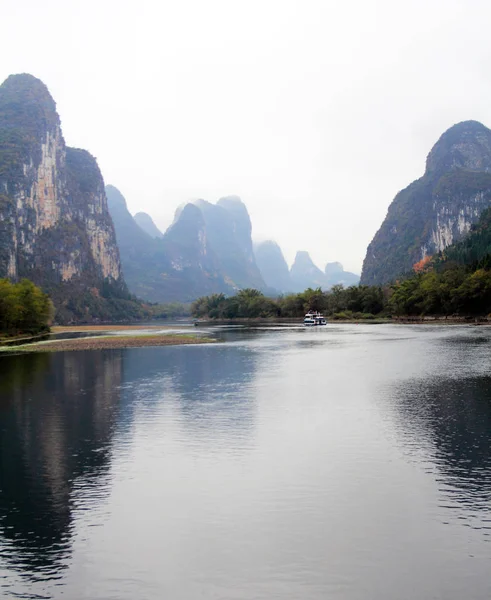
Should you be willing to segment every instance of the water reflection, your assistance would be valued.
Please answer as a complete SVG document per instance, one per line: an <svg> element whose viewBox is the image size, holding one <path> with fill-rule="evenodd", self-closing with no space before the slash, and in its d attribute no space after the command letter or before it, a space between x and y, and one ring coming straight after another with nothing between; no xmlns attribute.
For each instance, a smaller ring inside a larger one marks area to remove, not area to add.
<svg viewBox="0 0 491 600"><path fill-rule="evenodd" d="M417 452L422 448L426 448L436 469L439 486L447 507L489 511L491 498L491 376L463 378L437 377L420 380L415 379L398 384L395 388L400 421L399 428L407 443L406 447Z"/></svg>
<svg viewBox="0 0 491 600"><path fill-rule="evenodd" d="M220 443L220 432L225 432L228 439L233 435L246 438L254 427L255 400L251 384L257 369L257 353L251 348L243 345L231 346L217 346L192 346L133 349L124 355L125 379L120 426L127 430L135 417L135 411L145 408L145 419L155 419L162 411L171 406L180 412L180 424L188 430L187 438L196 443L199 432L206 432L201 441L207 445Z"/></svg>
<svg viewBox="0 0 491 600"><path fill-rule="evenodd" d="M59 576L59 568L64 566L70 553L75 501L78 507L100 501L107 489L107 475L110 456L110 443L118 405L122 370L121 356L113 353L59 353L51 355L42 354L2 357L2 374L0 382L0 441L1 453L0 476L0 510L1 554L2 562L35 579L47 579ZM77 500L72 494L77 487Z"/></svg>
<svg viewBox="0 0 491 600"><path fill-rule="evenodd" d="M484 345L467 343L467 330L345 326L309 332L303 329L222 331L219 335L233 343L204 346L167 347L2 357L0 385L0 595L37 598L220 598L380 598L489 598L490 529L491 471L491 388Z"/></svg>

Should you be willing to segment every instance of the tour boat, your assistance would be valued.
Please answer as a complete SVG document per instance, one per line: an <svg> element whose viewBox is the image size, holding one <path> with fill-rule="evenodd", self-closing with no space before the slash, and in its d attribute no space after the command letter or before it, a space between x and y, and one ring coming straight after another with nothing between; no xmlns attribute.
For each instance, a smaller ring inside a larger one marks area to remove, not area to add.
<svg viewBox="0 0 491 600"><path fill-rule="evenodd" d="M326 325L327 321L323 315L317 311L310 311L305 315L304 322L304 326L313 326Z"/></svg>

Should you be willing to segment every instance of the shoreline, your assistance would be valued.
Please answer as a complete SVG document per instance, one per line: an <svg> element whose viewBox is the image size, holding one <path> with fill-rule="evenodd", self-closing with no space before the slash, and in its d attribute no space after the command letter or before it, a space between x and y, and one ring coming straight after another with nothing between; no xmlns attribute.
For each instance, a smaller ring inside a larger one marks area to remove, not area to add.
<svg viewBox="0 0 491 600"><path fill-rule="evenodd" d="M187 334L167 334L161 335L150 334L146 335L112 335L59 340L49 340L14 346L0 348L0 353L41 353L63 351L73 351L153 347L175 345L192 345L213 343L217 343L217 340L206 337Z"/></svg>
<svg viewBox="0 0 491 600"><path fill-rule="evenodd" d="M27 337L25 335L0 340L0 354L16 353L90 350L132 348L213 343L218 343L216 339L192 333L152 333L156 331L175 330L175 325L75 325L73 326L53 326L50 332ZM388 324L403 325L444 325L491 326L491 320L487 318L457 317L450 318L438 317L400 317L389 319L327 319L327 325L355 324L378 325ZM259 326L303 325L300 319L290 318L256 318L252 319L243 318L227 320L211 319L198 321L196 326L205 328L226 325ZM100 333L108 335L92 336L54 340L46 339L50 334L77 333ZM150 331L139 335L111 335L112 332L129 331Z"/></svg>
<svg viewBox="0 0 491 600"><path fill-rule="evenodd" d="M404 317L384 318L362 319L335 319L326 317L327 325L336 324L358 324L377 325L386 324L409 325L478 325L482 326L491 325L491 319L483 317ZM268 318L239 318L230 320L218 319L204 319L198 321L197 326L232 325L303 325L302 318L278 318L274 319Z"/></svg>
<svg viewBox="0 0 491 600"><path fill-rule="evenodd" d="M51 326L50 334L65 333L101 332L143 330L156 330L175 329L175 326L167 325L137 325L139 324L126 325L116 324L112 325L108 324L102 325L80 325L72 325L68 326L58 325Z"/></svg>

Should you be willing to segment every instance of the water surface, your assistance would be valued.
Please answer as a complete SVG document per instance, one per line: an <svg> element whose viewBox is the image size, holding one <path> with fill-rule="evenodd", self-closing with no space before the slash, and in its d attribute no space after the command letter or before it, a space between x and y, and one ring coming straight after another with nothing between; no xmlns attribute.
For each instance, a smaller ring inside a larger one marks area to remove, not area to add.
<svg viewBox="0 0 491 600"><path fill-rule="evenodd" d="M0 595L7 598L142 599L326 599L487 599L491 598L491 330L483 327L332 325L322 328L215 328L223 344L7 356L0 356Z"/></svg>

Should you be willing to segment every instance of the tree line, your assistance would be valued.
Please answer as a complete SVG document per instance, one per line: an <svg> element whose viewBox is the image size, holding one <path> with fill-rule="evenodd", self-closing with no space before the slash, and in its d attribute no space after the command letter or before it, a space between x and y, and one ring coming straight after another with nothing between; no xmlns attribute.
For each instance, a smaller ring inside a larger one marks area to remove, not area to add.
<svg viewBox="0 0 491 600"><path fill-rule="evenodd" d="M427 268L426 272L416 274L392 286L390 304L392 314L396 315L479 316L486 316L491 313L491 270L483 268L471 270L461 265L445 263L443 268L433 265Z"/></svg>
<svg viewBox="0 0 491 600"><path fill-rule="evenodd" d="M54 312L53 305L48 295L26 278L18 283L13 283L7 279L0 279L0 335L6 336L24 334L36 334L48 331Z"/></svg>
<svg viewBox="0 0 491 600"><path fill-rule="evenodd" d="M340 319L347 318L372 318L383 313L387 306L387 290L377 286L353 286L345 288L341 285L335 285L328 291L324 291L320 288L315 289L309 288L301 293L284 295L277 298L269 298L256 289L245 289L238 292L235 296L227 297L223 294L215 294L199 298L191 305L191 313L196 318L228 319L245 318L297 318L302 317L310 310L318 311L328 316Z"/></svg>
<svg viewBox="0 0 491 600"><path fill-rule="evenodd" d="M491 268L480 267L473 269L457 263L426 261L423 268L419 265L413 275L387 286L353 286L346 288L337 284L328 291L310 288L301 293L271 298L254 289L241 290L235 296L227 297L223 294L215 294L199 298L191 306L192 317L229 320L240 318L301 318L310 310L318 311L333 319L365 319L413 316L471 317L486 316L491 313ZM486 259L491 265L491 256Z"/></svg>

